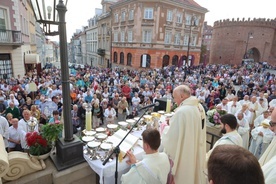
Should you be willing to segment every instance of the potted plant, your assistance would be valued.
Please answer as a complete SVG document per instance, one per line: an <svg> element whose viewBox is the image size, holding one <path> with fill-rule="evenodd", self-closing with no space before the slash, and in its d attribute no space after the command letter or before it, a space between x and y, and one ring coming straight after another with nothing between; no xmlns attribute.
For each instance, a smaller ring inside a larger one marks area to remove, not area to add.
<svg viewBox="0 0 276 184"><path fill-rule="evenodd" d="M32 156L34 156L39 159L45 159L49 156L51 151L54 147L57 140L61 135L63 128L63 124L58 123L50 124L49 123L47 124L42 126L41 131L40 133L36 132L30 132L26 134L26 141L29 148L29 154Z"/></svg>
<svg viewBox="0 0 276 184"><path fill-rule="evenodd" d="M47 140L40 134L39 133L34 131L35 132L28 132L26 135L26 141L29 148L29 153L30 155L39 159L46 159L49 155L51 150L51 146Z"/></svg>

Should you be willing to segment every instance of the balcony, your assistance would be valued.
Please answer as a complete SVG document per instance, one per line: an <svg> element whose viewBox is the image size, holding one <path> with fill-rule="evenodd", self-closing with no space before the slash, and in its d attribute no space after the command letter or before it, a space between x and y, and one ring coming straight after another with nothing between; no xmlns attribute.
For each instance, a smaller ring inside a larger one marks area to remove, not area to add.
<svg viewBox="0 0 276 184"><path fill-rule="evenodd" d="M17 46L15 45L19 46L23 44L22 39L22 35L21 31L17 31L9 30L0 29L0 44L3 45L12 45Z"/></svg>
<svg viewBox="0 0 276 184"><path fill-rule="evenodd" d="M100 49L97 50L97 54L101 56L104 56L105 54L105 49L98 48Z"/></svg>

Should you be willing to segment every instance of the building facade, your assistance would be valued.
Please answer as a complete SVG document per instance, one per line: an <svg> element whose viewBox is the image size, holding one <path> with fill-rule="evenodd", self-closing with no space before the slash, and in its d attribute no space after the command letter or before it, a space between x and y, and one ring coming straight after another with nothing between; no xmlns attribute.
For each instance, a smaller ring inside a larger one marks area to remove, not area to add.
<svg viewBox="0 0 276 184"><path fill-rule="evenodd" d="M119 0L102 0L102 13L99 15L98 20L98 46L97 53L99 56L98 61L98 65L102 67L111 67L112 55L110 55L111 50L112 30L112 15L110 10L111 6L117 2Z"/></svg>
<svg viewBox="0 0 276 184"><path fill-rule="evenodd" d="M272 20L268 19L260 19L246 20L243 18L242 20L238 19L216 21L214 24L210 56L210 63L231 64L237 65L241 64L243 60L248 60L256 62L267 62L272 65L276 66L276 19Z"/></svg>
<svg viewBox="0 0 276 184"><path fill-rule="evenodd" d="M88 20L88 26L86 30L86 47L87 53L86 64L92 66L96 66L98 65L98 61L99 55L97 54L98 44L98 33L97 20L97 16L94 16L94 17Z"/></svg>
<svg viewBox="0 0 276 184"><path fill-rule="evenodd" d="M206 64L209 63L210 53L211 44L212 38L213 27L209 25L207 25L207 22L204 22L203 30L202 43L202 49L201 51L205 53L201 53L203 54L200 56L204 58L201 58L202 63Z"/></svg>
<svg viewBox="0 0 276 184"><path fill-rule="evenodd" d="M150 68L159 68L170 65L180 66L187 65L198 65L200 57L200 51L202 39L202 30L204 18L207 10L191 0L187 1L180 0L176 1L165 0L161 1L153 0L149 1L143 0L131 0L129 1L119 1L111 6L112 28L112 64L119 67ZM189 61L187 55L189 55Z"/></svg>

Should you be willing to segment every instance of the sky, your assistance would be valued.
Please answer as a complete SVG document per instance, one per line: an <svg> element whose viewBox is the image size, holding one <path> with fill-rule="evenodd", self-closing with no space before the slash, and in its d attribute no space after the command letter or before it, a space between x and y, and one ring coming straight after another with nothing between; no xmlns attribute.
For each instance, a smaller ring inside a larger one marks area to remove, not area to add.
<svg viewBox="0 0 276 184"><path fill-rule="evenodd" d="M266 18L275 19L276 17L275 6L276 8L276 0L231 0L195 0L198 4L206 8L210 12L206 13L205 20L209 25L213 25L215 21L224 19L241 18L239 19L246 18ZM76 29L82 29L82 27L88 25L88 19L92 18L95 14L95 8L101 8L101 0L68 0L66 17L67 27L67 40L69 41L72 36L76 31ZM51 39L55 37L49 38Z"/></svg>

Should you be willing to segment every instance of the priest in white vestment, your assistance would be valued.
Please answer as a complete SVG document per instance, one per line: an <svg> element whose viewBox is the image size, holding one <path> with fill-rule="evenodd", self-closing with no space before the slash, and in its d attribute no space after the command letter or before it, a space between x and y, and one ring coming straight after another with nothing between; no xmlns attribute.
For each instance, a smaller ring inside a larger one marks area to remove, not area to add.
<svg viewBox="0 0 276 184"><path fill-rule="evenodd" d="M215 143L213 147L206 155L206 160L208 163L208 160L212 152L216 146L221 145L227 144L232 145L237 145L243 147L243 143L242 138L239 134L236 129L237 129L238 124L237 120L235 116L231 114L226 114L221 117L221 124L222 128L221 131L223 134L223 136Z"/></svg>
<svg viewBox="0 0 276 184"><path fill-rule="evenodd" d="M160 153L158 151L161 142L160 135L159 131L155 129L147 129L142 133L143 143L143 148L146 154L143 157L143 161L137 161L134 155L130 151L126 152L129 159L127 163L132 166L128 173L122 175L121 180L123 184L166 184L168 175L170 171L170 164L168 156L164 152Z"/></svg>
<svg viewBox="0 0 276 184"><path fill-rule="evenodd" d="M250 131L249 122L243 117L243 113L241 112L239 113L238 113L237 117L237 121L239 126L238 127L238 132L242 138L243 146L246 149L248 149L249 145L249 129Z"/></svg>
<svg viewBox="0 0 276 184"><path fill-rule="evenodd" d="M173 93L174 101L177 103L178 107L175 111L175 114L171 118L169 122L169 126L168 131L164 131L162 137L162 143L164 150L168 155L174 164L172 168L172 173L176 184L202 184L206 182L205 176L203 172L205 168L206 142L206 125L205 121L206 119L204 110L202 106L196 98L197 97L191 96L191 92L189 87L185 85L180 85L174 89Z"/></svg>
<svg viewBox="0 0 276 184"><path fill-rule="evenodd" d="M232 101L228 102L228 113L233 114L235 115L238 111L242 109L242 107L240 103L238 102L238 98L239 97L235 96Z"/></svg>
<svg viewBox="0 0 276 184"><path fill-rule="evenodd" d="M262 166L268 162L272 157L276 155L276 137L275 135L272 141L264 153L259 160L260 165ZM276 134L276 108L275 108L272 113L271 116L271 121L269 123L272 131Z"/></svg>
<svg viewBox="0 0 276 184"><path fill-rule="evenodd" d="M270 130L269 126L269 120L264 120L261 125L261 126L254 128L251 132L252 138L250 146L249 151L256 156L257 159L259 159L265 151L269 145L275 135L273 131Z"/></svg>
<svg viewBox="0 0 276 184"><path fill-rule="evenodd" d="M254 126L255 128L261 126L261 124L265 119L270 120L270 115L269 111L264 111L266 112L262 112L264 113L260 115L254 120Z"/></svg>
<svg viewBox="0 0 276 184"><path fill-rule="evenodd" d="M265 184L275 184L276 182L276 155L273 157L263 166L262 167L263 172L265 180Z"/></svg>

